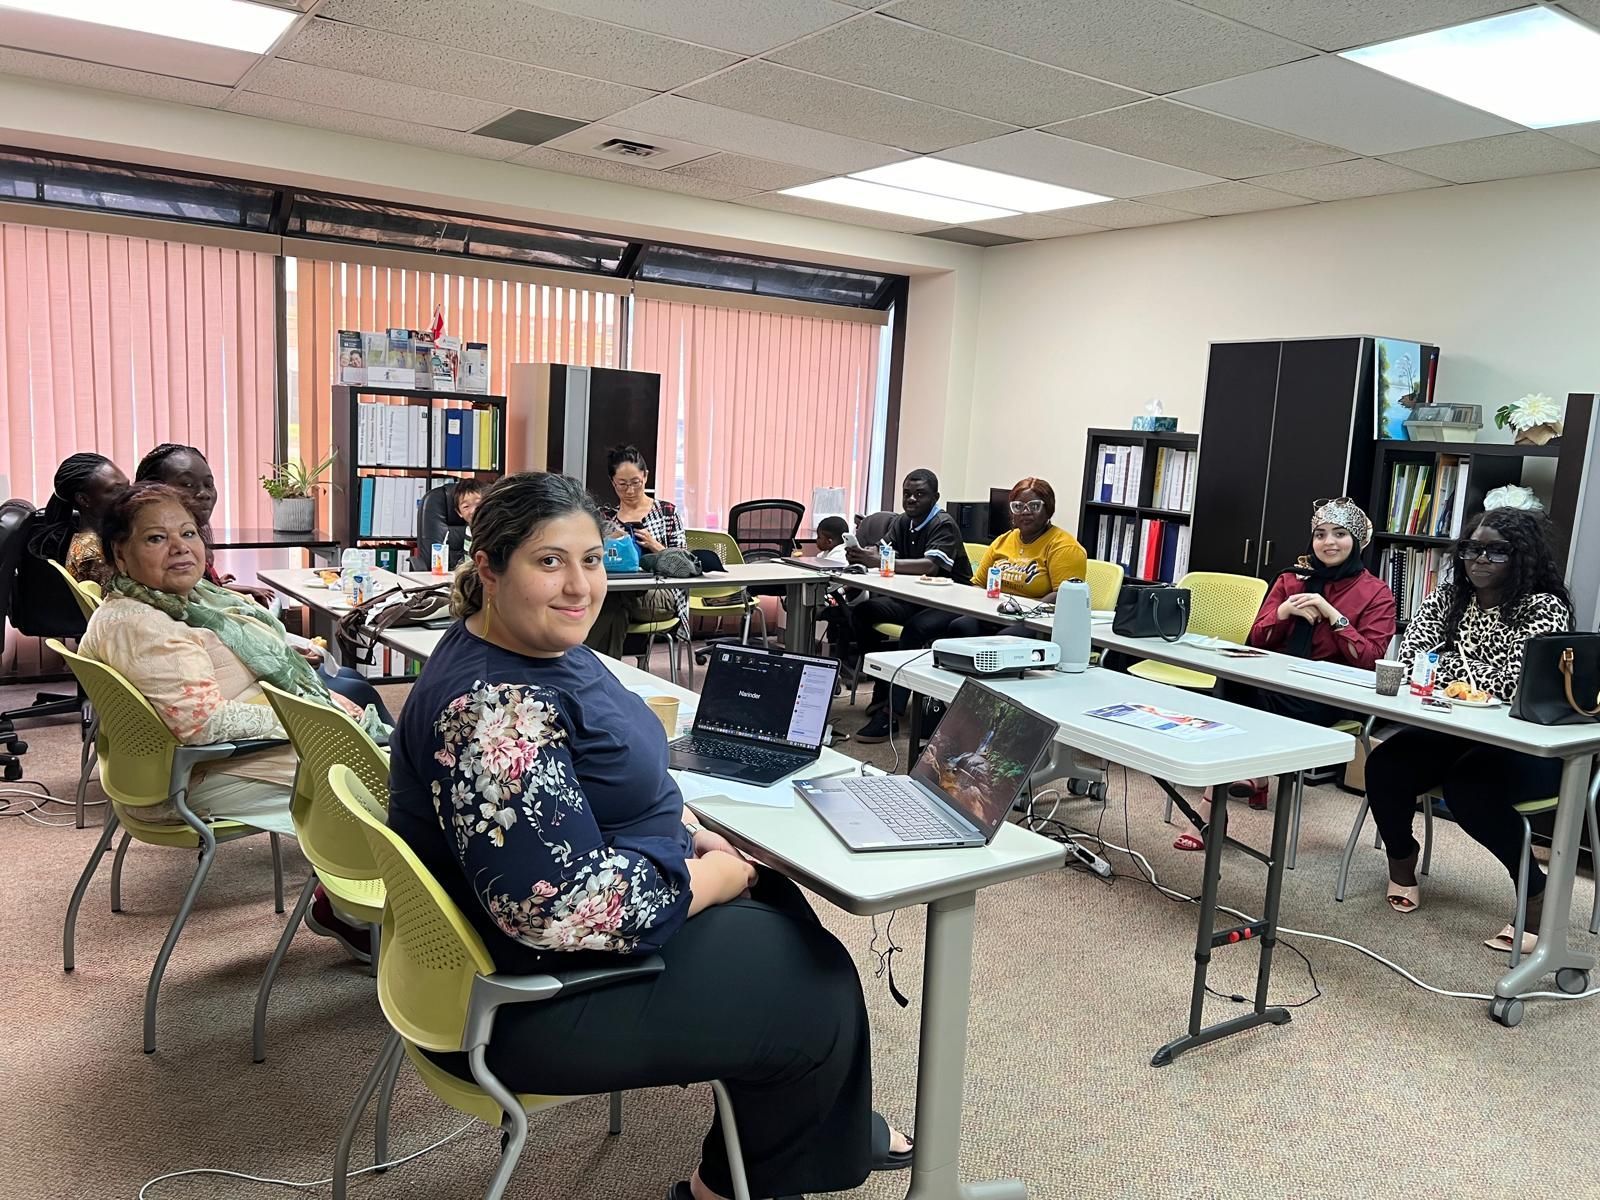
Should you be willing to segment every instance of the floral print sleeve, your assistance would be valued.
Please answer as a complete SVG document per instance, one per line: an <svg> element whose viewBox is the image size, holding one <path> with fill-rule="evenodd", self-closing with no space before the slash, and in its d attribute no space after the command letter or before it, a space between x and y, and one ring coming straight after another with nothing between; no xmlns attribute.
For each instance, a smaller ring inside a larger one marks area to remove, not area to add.
<svg viewBox="0 0 1600 1200"><path fill-rule="evenodd" d="M690 895L688 869L680 846L666 838L607 843L580 787L556 693L530 684L478 684L446 705L434 725L435 744L430 783L434 809L471 887L496 925L508 936L538 951L594 950L621 953L646 952L660 947L686 918Z"/></svg>

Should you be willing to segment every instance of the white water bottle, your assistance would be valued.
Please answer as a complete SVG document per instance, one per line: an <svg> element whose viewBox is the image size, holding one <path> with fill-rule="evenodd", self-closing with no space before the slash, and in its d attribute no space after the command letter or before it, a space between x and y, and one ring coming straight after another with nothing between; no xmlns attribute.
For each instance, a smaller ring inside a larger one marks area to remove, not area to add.
<svg viewBox="0 0 1600 1200"><path fill-rule="evenodd" d="M1056 596L1053 620L1052 637L1059 650L1060 658L1055 670L1073 673L1083 673L1089 666L1091 646L1091 611L1088 585L1081 580L1070 580L1063 583Z"/></svg>

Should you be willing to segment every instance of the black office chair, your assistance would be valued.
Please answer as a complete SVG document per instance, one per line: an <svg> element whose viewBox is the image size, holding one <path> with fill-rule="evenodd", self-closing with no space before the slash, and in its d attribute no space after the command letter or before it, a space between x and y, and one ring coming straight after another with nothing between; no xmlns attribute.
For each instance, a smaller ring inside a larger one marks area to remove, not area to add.
<svg viewBox="0 0 1600 1200"><path fill-rule="evenodd" d="M450 548L449 561L452 569L462 556L467 527L456 508L454 497L455 480L433 488L426 493L418 509L417 535L418 541L417 552L411 556L411 569L415 571L427 571L432 569L431 549L434 543L447 543Z"/></svg>
<svg viewBox="0 0 1600 1200"><path fill-rule="evenodd" d="M12 627L25 636L76 639L82 636L87 625L65 580L48 563L29 552L28 545L43 515L26 499L12 499L0 504L0 621L9 620ZM32 705L0 713L0 772L8 782L21 778L20 756L27 751L27 743L16 736L15 721L69 714L82 718L83 698L81 691L72 693L40 692Z"/></svg>
<svg viewBox="0 0 1600 1200"><path fill-rule="evenodd" d="M728 531L738 545L746 561L756 561L787 557L793 554L797 544L797 533L806 508L800 502L784 499L763 499L735 504L729 511Z"/></svg>

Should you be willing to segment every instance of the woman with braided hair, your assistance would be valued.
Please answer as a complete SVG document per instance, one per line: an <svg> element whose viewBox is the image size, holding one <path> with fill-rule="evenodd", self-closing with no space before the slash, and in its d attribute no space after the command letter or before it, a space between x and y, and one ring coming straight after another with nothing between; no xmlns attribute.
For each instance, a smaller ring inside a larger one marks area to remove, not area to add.
<svg viewBox="0 0 1600 1200"><path fill-rule="evenodd" d="M43 519L29 543L29 551L37 557L62 563L75 578L105 586L112 573L103 558L99 534L100 521L114 496L129 483L125 475L111 460L97 453L83 452L70 455L57 469L53 479L53 493L45 507Z"/></svg>
<svg viewBox="0 0 1600 1200"><path fill-rule="evenodd" d="M1521 509L1495 507L1470 520L1456 548L1454 578L1441 584L1422 604L1407 627L1400 652L1402 661L1436 649L1440 653L1436 678L1444 684L1459 679L1509 703L1519 683L1525 641L1534 635L1571 630L1573 607L1541 515ZM1416 870L1419 847L1411 832L1417 799L1437 786L1457 823L1501 862L1514 884L1523 862L1522 825L1514 804L1556 794L1562 763L1429 730L1407 728L1386 739L1370 756L1365 777L1370 805L1389 857L1388 905L1397 913L1414 913L1421 899ZM1530 861L1524 953L1536 943L1546 876L1537 861ZM1509 924L1485 945L1509 953L1514 929Z"/></svg>

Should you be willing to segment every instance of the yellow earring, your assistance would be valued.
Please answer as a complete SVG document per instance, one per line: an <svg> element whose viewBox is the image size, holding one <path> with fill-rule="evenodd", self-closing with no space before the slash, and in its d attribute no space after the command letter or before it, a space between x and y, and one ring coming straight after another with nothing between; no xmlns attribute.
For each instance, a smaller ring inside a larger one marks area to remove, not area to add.
<svg viewBox="0 0 1600 1200"><path fill-rule="evenodd" d="M484 617L484 623L483 636L485 640L489 640L492 629L493 612L492 597L486 593L483 607Z"/></svg>

